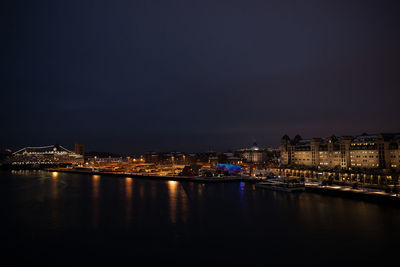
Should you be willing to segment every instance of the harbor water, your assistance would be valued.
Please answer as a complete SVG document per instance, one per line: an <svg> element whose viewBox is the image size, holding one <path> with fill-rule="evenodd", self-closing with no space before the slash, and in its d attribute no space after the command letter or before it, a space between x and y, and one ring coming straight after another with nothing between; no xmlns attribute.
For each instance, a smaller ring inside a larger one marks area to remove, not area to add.
<svg viewBox="0 0 400 267"><path fill-rule="evenodd" d="M397 206L382 205L356 200L307 192L297 193L278 192L255 188L254 184L241 182L223 183L206 183L165 181L118 177L37 171L1 171L0 176L0 204L2 209L1 230L1 244L3 266L161 266L165 265L182 266L338 266L347 265L380 266L388 264L399 264L398 253L400 245L400 210Z"/></svg>

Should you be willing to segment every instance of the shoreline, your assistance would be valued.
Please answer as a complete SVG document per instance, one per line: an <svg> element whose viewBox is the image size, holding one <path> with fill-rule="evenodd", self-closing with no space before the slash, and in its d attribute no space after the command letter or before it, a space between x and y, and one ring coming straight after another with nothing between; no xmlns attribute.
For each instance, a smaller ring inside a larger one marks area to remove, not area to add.
<svg viewBox="0 0 400 267"><path fill-rule="evenodd" d="M320 186L312 184L308 184L306 187L306 192L310 192L325 195L342 197L350 199L366 201L375 203L386 204L394 204L398 207L400 207L400 196L398 196L380 191L365 191L362 189L353 189L349 187L341 186Z"/></svg>
<svg viewBox="0 0 400 267"><path fill-rule="evenodd" d="M306 184L305 187L306 191L326 195L336 196L366 201L383 203L400 203L400 197L380 191L371 192L367 192L360 189L354 189L344 186L320 186L313 184ZM179 176L163 176L147 175L105 172L85 171L63 169L65 170L52 169L48 169L48 171L53 171L69 173L73 173L93 175L108 175L120 177L129 177L141 179L183 181L194 182L215 183L238 182L247 182L256 183L262 181L262 179L251 178L248 176L236 176L219 178L207 177Z"/></svg>
<svg viewBox="0 0 400 267"><path fill-rule="evenodd" d="M215 178L216 177L207 177L185 176L167 176L145 175L128 173L110 172L83 171L78 170L60 169L47 169L44 171L52 172L73 173L77 174L98 175L106 175L119 177L144 179L159 180L185 181L194 182L222 183L223 182L256 182L260 179L252 178L248 176L231 176Z"/></svg>
<svg viewBox="0 0 400 267"><path fill-rule="evenodd" d="M263 181L263 179L252 178L248 176L243 176L219 177L220 178L211 177L175 176L167 176L145 175L128 173L110 172L87 171L68 169L53 169L49 168L43 170L49 172L71 173L75 174L98 175L105 175L123 178L131 178L155 180L166 181L180 181L206 183L221 183L242 182L257 183ZM310 192L324 195L341 197L351 199L383 204L395 205L396 207L400 207L400 196L398 196L380 191L365 191L362 189L354 189L347 186L321 186L314 184L306 183L305 188L305 192Z"/></svg>

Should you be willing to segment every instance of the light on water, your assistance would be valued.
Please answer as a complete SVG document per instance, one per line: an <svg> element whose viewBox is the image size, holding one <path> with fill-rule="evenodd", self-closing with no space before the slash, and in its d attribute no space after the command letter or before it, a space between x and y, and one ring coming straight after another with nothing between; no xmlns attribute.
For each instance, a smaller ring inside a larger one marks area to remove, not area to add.
<svg viewBox="0 0 400 267"><path fill-rule="evenodd" d="M332 197L310 193L290 194L259 189L248 183L204 184L185 182L137 179L128 177L110 177L102 175L59 174L55 172L2 172L0 181L2 190L1 199L9 207L4 215L4 229L9 229L3 236L3 251L13 256L16 244L24 246L24 254L15 257L22 261L35 260L49 261L63 258L62 251L69 250L71 255L64 261L70 264L85 266L85 260L92 260L92 264L112 264L115 259L136 263L144 260L161 264L170 263L210 265L210 261L218 265L248 265L268 262L275 266L281 264L286 265L304 262L308 264L324 262L329 257L329 264L338 265L348 260L348 252L369 256L355 258L354 263L366 266L378 266L384 255L386 260L396 253L394 244L400 239L400 214L397 208L336 197ZM32 231L36 232L34 240L26 238L32 236ZM203 251L200 258L198 252Z"/></svg>

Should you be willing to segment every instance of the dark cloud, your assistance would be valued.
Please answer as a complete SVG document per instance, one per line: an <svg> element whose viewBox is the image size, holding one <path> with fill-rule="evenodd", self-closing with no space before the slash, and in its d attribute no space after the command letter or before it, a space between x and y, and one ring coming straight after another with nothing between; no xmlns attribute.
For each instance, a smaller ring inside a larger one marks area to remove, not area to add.
<svg viewBox="0 0 400 267"><path fill-rule="evenodd" d="M298 132L307 137L400 130L398 106L400 82L400 40L398 6L397 1L254 1L69 1L61 3L56 1L5 1L1 6L2 41L0 45L3 52L1 79L1 145L9 147L54 143L72 144L75 139L85 142L90 150L108 150L122 152L139 152L152 149L163 150L177 149L185 151L235 148L247 145L255 139L263 146L276 146L284 132L293 135Z"/></svg>

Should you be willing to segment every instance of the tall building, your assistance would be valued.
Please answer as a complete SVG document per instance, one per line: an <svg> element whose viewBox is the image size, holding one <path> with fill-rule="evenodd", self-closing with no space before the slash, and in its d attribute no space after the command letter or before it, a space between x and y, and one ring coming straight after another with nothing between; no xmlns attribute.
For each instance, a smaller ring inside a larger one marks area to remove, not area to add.
<svg viewBox="0 0 400 267"><path fill-rule="evenodd" d="M84 155L84 144L79 142L75 142L74 147L74 152L79 155Z"/></svg>
<svg viewBox="0 0 400 267"><path fill-rule="evenodd" d="M357 136L345 136L337 137L333 135L328 138L321 138L303 139L297 134L292 141L287 135L282 137L280 146L281 154L281 165L286 166L299 166L320 168L327 169L343 169L347 170L358 169L379 169L400 171L400 133L381 133L379 134L364 134Z"/></svg>

